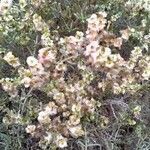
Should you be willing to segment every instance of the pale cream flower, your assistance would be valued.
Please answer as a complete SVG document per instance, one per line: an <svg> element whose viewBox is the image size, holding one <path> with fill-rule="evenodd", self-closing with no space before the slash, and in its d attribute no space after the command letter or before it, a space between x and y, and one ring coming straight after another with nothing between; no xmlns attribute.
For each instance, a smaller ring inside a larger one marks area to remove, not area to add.
<svg viewBox="0 0 150 150"><path fill-rule="evenodd" d="M70 36L65 38L66 40L67 55L68 54L77 55L78 54L78 50L82 49L81 48L82 39L80 39L77 37L73 36Z"/></svg>
<svg viewBox="0 0 150 150"><path fill-rule="evenodd" d="M49 116L48 112L44 111L41 111L38 115L38 121L42 124L46 124L51 122L51 120Z"/></svg>
<svg viewBox="0 0 150 150"><path fill-rule="evenodd" d="M41 40L41 44L45 46L50 46L50 47L54 46L53 40L50 39L50 34L48 33L44 33L43 35L42 33Z"/></svg>
<svg viewBox="0 0 150 150"><path fill-rule="evenodd" d="M114 61L112 62L117 62L122 61L123 64L123 58L119 55L121 54L112 54L109 56L110 60Z"/></svg>
<svg viewBox="0 0 150 150"><path fill-rule="evenodd" d="M95 101L92 97L90 100L86 98L85 99L84 97L83 102L88 109L89 112L92 113L94 112L95 108Z"/></svg>
<svg viewBox="0 0 150 150"><path fill-rule="evenodd" d="M35 88L41 88L45 82L45 80L46 80L44 76L43 77L36 75L38 76L33 76L31 82L31 86Z"/></svg>
<svg viewBox="0 0 150 150"><path fill-rule="evenodd" d="M92 43L91 41L89 45L87 45L86 50L84 53L85 56L87 56L91 55L92 52L96 52L97 48L99 48L99 42L97 41L92 41Z"/></svg>
<svg viewBox="0 0 150 150"><path fill-rule="evenodd" d="M126 40L128 40L129 39L130 31L128 27L127 29L123 30L120 31L121 35L122 33L122 38Z"/></svg>
<svg viewBox="0 0 150 150"><path fill-rule="evenodd" d="M36 76L42 76L47 74L49 74L45 72L44 68L41 63L37 63L35 66L31 67L30 68L31 73Z"/></svg>
<svg viewBox="0 0 150 150"><path fill-rule="evenodd" d="M26 0L19 0L19 4L22 9L27 5L27 4Z"/></svg>
<svg viewBox="0 0 150 150"><path fill-rule="evenodd" d="M12 52L8 52L4 57L3 59L9 63L7 64L13 65L11 66L16 67L20 66L20 64L19 59L12 54Z"/></svg>
<svg viewBox="0 0 150 150"><path fill-rule="evenodd" d="M98 59L99 53L97 52L92 52L90 56L92 57L89 58L89 62L92 62L90 63L95 64L97 61L97 57Z"/></svg>
<svg viewBox="0 0 150 150"><path fill-rule="evenodd" d="M10 78L2 78L0 81L0 82L2 85L3 90L4 90L9 93L9 95L13 97L17 96L18 93L17 86L14 80Z"/></svg>
<svg viewBox="0 0 150 150"><path fill-rule="evenodd" d="M45 108L45 112L50 115L56 115L57 113L57 108L58 108L55 104L54 102L49 102L47 106Z"/></svg>
<svg viewBox="0 0 150 150"><path fill-rule="evenodd" d="M118 94L122 92L121 86L117 83L114 83L113 86L113 90L114 94Z"/></svg>
<svg viewBox="0 0 150 150"><path fill-rule="evenodd" d="M11 125L9 124L22 124L22 119L21 114L13 112L12 110L8 110L7 114L4 118L3 116L3 121L2 119L3 123Z"/></svg>
<svg viewBox="0 0 150 150"><path fill-rule="evenodd" d="M98 83L98 88L101 89L103 90L101 91L105 91L106 87L106 82L104 81Z"/></svg>
<svg viewBox="0 0 150 150"><path fill-rule="evenodd" d="M65 93L59 92L55 94L54 95L53 97L57 104L64 104L66 101L64 94Z"/></svg>
<svg viewBox="0 0 150 150"><path fill-rule="evenodd" d="M105 62L105 67L111 68L115 65L113 61L109 59Z"/></svg>
<svg viewBox="0 0 150 150"><path fill-rule="evenodd" d="M52 140L52 133L51 132L47 132L45 133L48 135L44 136L44 140L48 143L50 143Z"/></svg>
<svg viewBox="0 0 150 150"><path fill-rule="evenodd" d="M126 84L127 85L133 83L133 82L135 78L133 76L129 75L127 76L129 77L124 76L126 77L122 78L122 83Z"/></svg>
<svg viewBox="0 0 150 150"><path fill-rule="evenodd" d="M67 147L67 138L65 138L61 135L57 135L56 138L56 144L59 148L63 148Z"/></svg>
<svg viewBox="0 0 150 150"><path fill-rule="evenodd" d="M35 131L36 127L35 125L28 125L25 129L27 133L31 133L31 134Z"/></svg>
<svg viewBox="0 0 150 150"><path fill-rule="evenodd" d="M80 31L77 31L76 33L76 37L79 39L83 39L84 33Z"/></svg>
<svg viewBox="0 0 150 150"><path fill-rule="evenodd" d="M67 69L67 68L66 64L60 63L57 65L55 66L57 67L55 67L57 71L66 71Z"/></svg>
<svg viewBox="0 0 150 150"><path fill-rule="evenodd" d="M90 30L98 32L99 30L99 22L98 18L96 14L92 14L90 18L87 19L88 25L88 30Z"/></svg>
<svg viewBox="0 0 150 150"><path fill-rule="evenodd" d="M84 132L81 126L82 125L77 125L79 126L68 127L69 130L72 137L77 138L84 135Z"/></svg>
<svg viewBox="0 0 150 150"><path fill-rule="evenodd" d="M102 29L103 31L105 26L107 22L107 21L104 17L104 16L101 15L99 18L99 28L100 32ZM104 15L104 14L103 13L103 15Z"/></svg>
<svg viewBox="0 0 150 150"><path fill-rule="evenodd" d="M0 3L0 14L5 14L12 5L13 1L14 0L1 0Z"/></svg>
<svg viewBox="0 0 150 150"><path fill-rule="evenodd" d="M42 6L40 5L43 3L45 3L45 0L31 0L31 4L35 6L36 7Z"/></svg>
<svg viewBox="0 0 150 150"><path fill-rule="evenodd" d="M99 13L97 16L96 14L92 14L90 18L87 19L88 25L88 30L90 30L98 32L101 30L103 30L107 21L105 18L107 15L105 12L99 12Z"/></svg>
<svg viewBox="0 0 150 150"><path fill-rule="evenodd" d="M102 57L107 57L111 55L111 49L109 47L105 47L104 50L104 52L102 52Z"/></svg>
<svg viewBox="0 0 150 150"><path fill-rule="evenodd" d="M90 30L87 30L86 33L86 37L89 41L93 41L97 39L96 38L98 37L98 32Z"/></svg>
<svg viewBox="0 0 150 150"><path fill-rule="evenodd" d="M135 125L136 123L136 121L131 119L128 119L128 124L131 125Z"/></svg>
<svg viewBox="0 0 150 150"><path fill-rule="evenodd" d="M98 12L98 14L104 18L108 17L107 16L107 13L105 12Z"/></svg>
<svg viewBox="0 0 150 150"><path fill-rule="evenodd" d="M131 70L135 67L136 61L131 60L128 62L127 63L126 67L130 70Z"/></svg>
<svg viewBox="0 0 150 150"><path fill-rule="evenodd" d="M53 50L49 47L46 47L41 49L40 48L38 56L39 62L45 66L45 67L49 67L51 64L51 63L55 61L56 55Z"/></svg>
<svg viewBox="0 0 150 150"><path fill-rule="evenodd" d="M38 64L38 60L33 56L29 56L26 61L28 65L28 66L33 67L37 65Z"/></svg>
<svg viewBox="0 0 150 150"><path fill-rule="evenodd" d="M31 71L32 75L37 76L44 76L49 74L47 73L46 73L42 64L41 63L37 63L34 67L30 67L30 73ZM43 77L43 79L44 79L44 78Z"/></svg>
<svg viewBox="0 0 150 150"><path fill-rule="evenodd" d="M63 112L63 117L69 117L70 113L69 111L65 111L67 112Z"/></svg>
<svg viewBox="0 0 150 150"><path fill-rule="evenodd" d="M137 105L133 110L133 113L136 118L139 118L140 116L141 110L142 110L141 106Z"/></svg>
<svg viewBox="0 0 150 150"><path fill-rule="evenodd" d="M35 28L37 31L41 31L48 26L46 24L42 19L42 17L37 14L34 14L33 17L33 22L35 26Z"/></svg>
<svg viewBox="0 0 150 150"><path fill-rule="evenodd" d="M81 105L79 104L73 104L71 110L73 111L71 112L77 113L81 111Z"/></svg>
<svg viewBox="0 0 150 150"><path fill-rule="evenodd" d="M69 126L74 125L78 125L80 122L80 117L76 115L71 115L69 118L68 124Z"/></svg>
<svg viewBox="0 0 150 150"><path fill-rule="evenodd" d="M149 80L150 76L150 67L148 68L146 68L142 74L142 76L145 80Z"/></svg>
<svg viewBox="0 0 150 150"><path fill-rule="evenodd" d="M61 107L63 111L67 110L68 106L65 104L63 104L59 107Z"/></svg>
<svg viewBox="0 0 150 150"><path fill-rule="evenodd" d="M131 58L135 58L136 59L141 56L142 56L142 49L139 47L134 47L134 50L131 51Z"/></svg>
<svg viewBox="0 0 150 150"><path fill-rule="evenodd" d="M102 122L101 120L101 124L100 122L102 128L106 127L107 126L109 122L109 118L104 116L101 116Z"/></svg>
<svg viewBox="0 0 150 150"><path fill-rule="evenodd" d="M89 23L93 23L97 22L97 15L96 14L92 14L90 17L90 18L87 19L88 24Z"/></svg>
<svg viewBox="0 0 150 150"><path fill-rule="evenodd" d="M30 87L32 79L28 77L24 77L21 81L22 85L23 83L25 87L26 88Z"/></svg>
<svg viewBox="0 0 150 150"><path fill-rule="evenodd" d="M121 48L122 42L123 41L122 38L117 38L113 40L113 45L116 47Z"/></svg>
<svg viewBox="0 0 150 150"><path fill-rule="evenodd" d="M18 72L21 78L22 77L32 77L32 74L30 69L25 69L24 67L20 67L18 70Z"/></svg>

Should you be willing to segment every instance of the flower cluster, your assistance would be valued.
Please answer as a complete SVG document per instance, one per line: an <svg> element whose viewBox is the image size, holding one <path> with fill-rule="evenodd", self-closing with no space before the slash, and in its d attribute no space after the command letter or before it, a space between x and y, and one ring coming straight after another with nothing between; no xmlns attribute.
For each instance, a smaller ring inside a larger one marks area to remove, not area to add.
<svg viewBox="0 0 150 150"><path fill-rule="evenodd" d="M67 85L64 81L61 81L49 94L52 98L50 102L46 105L43 108L39 113L37 118L39 123L37 126L31 125L27 126L26 131L34 136L35 136L39 133L37 132L42 130L46 133L44 135L40 135L44 137L40 141L43 142L47 145L51 144L55 144L59 147L62 148L67 146L67 140L65 137L73 136L71 137L77 138L85 134L81 123L81 119L87 115L90 114L94 113L96 102L93 98L89 99L85 90L84 89L84 85L80 82L73 85L71 84ZM49 141L48 139L49 135L51 135ZM58 140L59 138L57 137L61 137L60 141ZM64 82L62 88L62 82ZM33 131L34 128L34 133Z"/></svg>
<svg viewBox="0 0 150 150"><path fill-rule="evenodd" d="M130 0L126 1L125 6L126 7L129 9L133 9L134 11L138 11L144 9L145 11L149 11L150 7L150 3L149 0L137 0L133 1Z"/></svg>
<svg viewBox="0 0 150 150"><path fill-rule="evenodd" d="M44 66L48 66L51 62L54 58L55 60L55 55L52 54L49 49L43 49L39 50L39 59L37 59L33 56L29 56L27 59L28 68L27 69L23 67L19 68L18 72L20 76L21 80L21 83L25 85L26 89L27 87L40 88L49 78L49 74L50 76L49 72L47 72L45 68L44 67ZM51 60L47 59L50 58Z"/></svg>
<svg viewBox="0 0 150 150"><path fill-rule="evenodd" d="M15 68L19 66L20 66L20 64L19 59L12 54L12 52L8 52L4 57L3 59L10 65L11 65Z"/></svg>
<svg viewBox="0 0 150 150"><path fill-rule="evenodd" d="M84 43L83 43L85 39L84 36L85 35L81 32L77 31L76 36L71 36L63 38L60 38L59 42L58 42L61 47L60 50L60 52L64 55L74 56L74 57L79 55L81 52L83 48L84 47L82 47ZM66 50L67 48L67 52Z"/></svg>
<svg viewBox="0 0 150 150"><path fill-rule="evenodd" d="M18 67L18 83L23 84L25 88L31 88L44 90L49 98L49 104L43 104L39 111L37 118L38 122L34 126L32 123L26 127L26 132L31 134L34 138L40 138L40 146L56 145L56 147L62 148L67 147L67 142L70 137L77 138L84 135L82 120L87 117L92 116L95 112L96 107L99 105L97 100L99 96L109 90L116 94L128 92L133 92L140 87L140 82L150 79L150 57L142 52L142 48L136 47L132 51L129 60L124 60L119 53L123 42L128 40L130 35L130 27L120 31L120 37L108 31L109 26L106 18L107 14L104 12L100 12L92 15L87 21L88 25L85 34L78 31L75 36L64 37L54 42L50 37L47 24L43 22L42 18L36 14L33 17L33 22L36 30L42 33L41 40L43 48L39 49L37 57L33 56L29 56L26 61L28 67L22 67L20 64L18 59L10 52L4 56L4 60L14 67ZM3 79L1 81L3 89L11 95L16 91L17 86L13 84L12 80L7 79ZM102 117L102 126L109 123L108 119L106 117ZM101 72L102 76L95 77L97 72Z"/></svg>
<svg viewBox="0 0 150 150"><path fill-rule="evenodd" d="M119 37L118 37L112 33L111 33L106 30L109 27L106 27L107 20L106 19L107 14L104 12L100 12L96 14L93 14L88 20L87 18L88 26L85 36L82 36L82 42L77 44L81 46L77 46L76 44L69 43L69 46L67 42L66 43L67 47L66 45L67 53L68 51L69 53L71 48L73 54L78 52L84 56L85 56L85 63L88 67L85 68L89 68L90 64L91 66L91 71L95 70L95 69L105 74L104 78L99 79L102 80L98 83L98 87L104 91L108 88L105 87L111 87L115 94L124 93L128 91L135 91L139 87L138 82L144 80L148 80L150 75L148 64L150 60L149 56L145 55L142 54L142 48L136 47L134 49L131 53L131 55L128 61L125 61L117 51L116 48L121 49L122 44L123 42L128 40L131 33L129 26L125 29L120 31L121 36ZM76 37L75 35L75 37L71 37L72 41L70 42L75 41ZM141 66L141 61L146 65ZM138 73L135 73L135 69L138 70Z"/></svg>
<svg viewBox="0 0 150 150"><path fill-rule="evenodd" d="M45 29L46 27L47 29L47 25L42 19L42 17L37 14L34 14L33 17L33 22L35 26L35 28L37 31L41 31Z"/></svg>
<svg viewBox="0 0 150 150"><path fill-rule="evenodd" d="M13 97L17 96L18 92L17 87L18 85L17 80L10 78L2 78L0 81L1 84L3 88L6 92L9 92L7 93Z"/></svg>

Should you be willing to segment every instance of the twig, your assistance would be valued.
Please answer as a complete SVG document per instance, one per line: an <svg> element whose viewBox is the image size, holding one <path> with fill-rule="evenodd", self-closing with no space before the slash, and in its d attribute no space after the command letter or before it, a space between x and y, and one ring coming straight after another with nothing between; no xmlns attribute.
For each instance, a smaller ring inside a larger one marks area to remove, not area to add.
<svg viewBox="0 0 150 150"><path fill-rule="evenodd" d="M31 92L32 92L33 88L31 88L24 99L24 100L21 110L21 116L23 113L26 102L30 96Z"/></svg>
<svg viewBox="0 0 150 150"><path fill-rule="evenodd" d="M69 57L58 62L57 61L57 65L59 65L66 61L70 60L71 59L78 58L75 56L71 56Z"/></svg>
<svg viewBox="0 0 150 150"><path fill-rule="evenodd" d="M114 116L118 123L118 118L117 117L114 109L111 103L110 105L111 109Z"/></svg>

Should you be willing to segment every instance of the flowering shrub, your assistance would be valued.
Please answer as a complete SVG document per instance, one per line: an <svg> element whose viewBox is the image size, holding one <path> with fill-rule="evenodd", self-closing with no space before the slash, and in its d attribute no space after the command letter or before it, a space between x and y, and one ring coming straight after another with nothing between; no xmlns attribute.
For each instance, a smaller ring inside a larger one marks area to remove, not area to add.
<svg viewBox="0 0 150 150"><path fill-rule="evenodd" d="M93 114L96 106L97 101L93 98L95 93L94 89L90 89L90 81L93 80L93 75L96 69L104 74L104 77L101 77L96 87L102 92L106 90L112 90L116 94L129 92L138 90L135 88L140 86L140 82L149 79L150 75L150 57L142 54L142 49L139 47L135 47L131 54L130 58L127 62L120 56L119 51L124 40L128 40L130 29L123 30L120 37L116 37L113 33L109 33L105 28L107 22L106 18L107 14L104 12L100 12L94 15L87 19L88 24L86 34L81 32L77 32L76 36L65 37L60 39L57 44L52 44L48 47L43 48L39 50L38 57L30 56L26 60L28 68L21 67L19 60L10 51L4 56L4 60L6 61L15 68L18 67L19 76L17 80L27 88L40 89L48 84L53 85L52 89L49 89L47 94L51 97L50 102L42 107L38 115L37 119L39 123L38 125L28 125L25 132L33 134L31 136L40 136L41 138L40 144L46 145L52 143L61 148L67 147L67 137L71 136L75 138L85 135L82 126L82 118L89 114ZM70 80L65 81L64 77L67 66L67 65L74 62L81 74L81 79L74 79L74 83L69 83ZM1 80L3 89L13 96L16 91L17 85L13 84L14 81L6 78ZM39 17L37 22L35 16L33 16L35 25L38 31L42 31L42 26L45 27L40 18ZM115 52L112 52L113 47L119 49ZM62 61L57 61L57 57L62 57ZM60 50L60 56L57 56ZM66 51L63 54L62 51Z"/></svg>
<svg viewBox="0 0 150 150"><path fill-rule="evenodd" d="M28 3L24 0L20 0L19 5L23 12L29 11L28 13L24 13L21 18L22 22L16 23L18 27L16 30L20 31L27 27L33 34L38 33L34 42L38 51L31 51L25 62L23 62L11 51L5 53L2 59L6 63L11 66L16 72L15 77L7 77L1 78L0 82L3 90L7 92L12 102L19 100L19 111L17 112L6 110L7 114L3 118L3 123L8 125L15 124L23 125L25 130L28 135L35 139L38 139L38 144L42 149L51 148L63 148L68 147L68 143L71 138L76 139L86 136L86 132L84 128L85 124L93 121L96 117L98 111L103 109L102 106L107 104L103 104L99 101L105 96L110 95L114 97L121 95L132 95L132 96L143 88L144 85L147 85L150 77L150 58L148 52L148 39L143 30L138 38L142 45L134 45L127 60L121 53L124 44L131 41L132 37L136 37L135 29L129 26L123 29L117 31L118 33L113 32L111 29L114 20L117 19L117 16L109 16L109 14L104 11L100 11L91 15L90 17L86 19L87 25L87 28L82 31L84 32L78 31L70 36L62 36L58 35L58 32L52 34L49 28L49 22L46 22L40 14L28 8ZM26 112L24 110L27 100L33 97L35 91L40 91L45 93L48 100L44 102L44 96L40 102L35 102L36 104L32 105L32 99L30 106ZM1 0L0 7L0 11L5 22L11 22L12 17L8 12L12 4ZM28 35L20 33L20 37L25 36L22 40L16 36L15 40L20 42L21 45L27 46L32 41ZM44 0L33 1L31 3L33 8L38 9L44 8L48 2ZM138 8L141 4L132 4L128 1L125 5L126 9L135 5L134 9L143 9L147 12L147 3L146 0L142 8ZM99 119L101 127L104 128L110 123L108 117L101 115ZM118 119L114 111L113 104L121 105L124 110L128 107L123 103L110 101L110 104L114 117ZM136 106L131 113L137 119L139 119L141 108L140 106ZM136 121L125 116L121 116L123 121L128 121L128 125L135 125ZM2 26L0 30L6 30L7 26ZM37 40L40 35L40 41ZM6 36L5 32L2 33ZM24 118L23 114L26 113Z"/></svg>

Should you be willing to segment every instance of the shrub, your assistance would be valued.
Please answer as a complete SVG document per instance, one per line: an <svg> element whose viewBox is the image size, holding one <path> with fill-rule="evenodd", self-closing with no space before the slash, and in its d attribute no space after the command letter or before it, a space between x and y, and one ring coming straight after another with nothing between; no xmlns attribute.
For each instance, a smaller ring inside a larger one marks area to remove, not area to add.
<svg viewBox="0 0 150 150"><path fill-rule="evenodd" d="M26 131L25 135L37 140L38 145L43 149L53 148L61 148L70 147L70 140L74 139L74 141L82 137L86 137L91 132L85 130L86 125L94 126L95 130L108 132L109 126L114 126L117 122L117 128L115 127L110 131L121 135L119 128L123 130L124 126L133 126L137 124L136 130L141 127L137 122L142 122L141 117L142 107L134 100L139 93L145 89L145 93L149 86L148 82L150 75L150 58L148 52L148 45L147 12L147 0L142 6L142 2L137 3L120 1L115 4L108 1L107 3L98 1L96 6L96 1L90 2L86 0L86 4L90 6L85 8L87 14L85 16L81 8L79 13L74 14L68 11L83 5L79 0L77 5L70 1L64 2L72 8L65 8L61 2L45 1L32 1L29 3L23 0L11 7L12 3L8 4L7 9L2 1L0 6L2 23L1 28L3 38L1 42L3 52L2 61L15 70L9 77L2 77L0 81L3 90L8 93L9 100L12 106L8 108L5 104L6 112L2 120L5 125L11 126L16 125L21 126L21 130ZM84 147L96 146L101 147L101 145L107 149L113 149L113 145L107 137L106 140L102 140L101 144L95 144L84 145L80 140L78 144ZM61 16L65 26L59 27L52 29L56 24L55 20L50 20L54 14ZM115 5L117 9L125 3L125 8L116 14L116 10L111 10ZM100 10L88 17L86 16L91 8L92 11ZM129 8L132 8L129 18L125 18ZM73 24L74 19L79 23L80 27L75 29L76 23ZM116 142L115 149L121 149L118 141ZM141 24L136 25L139 15L141 18ZM129 96L132 100L127 104L125 101ZM107 112L108 109L113 117L108 117ZM55 12L54 7L58 7L60 12ZM123 27L123 20L129 23ZM124 55L124 49L128 50L128 54ZM24 58L21 50L27 53ZM109 5L107 13L105 9L108 3ZM104 135L97 134L103 138ZM70 30L69 23L72 25ZM131 21L134 17L133 24ZM9 51L12 46L13 50ZM48 7L51 3L52 7ZM142 15L139 11L143 11ZM145 127L143 125L143 133Z"/></svg>

